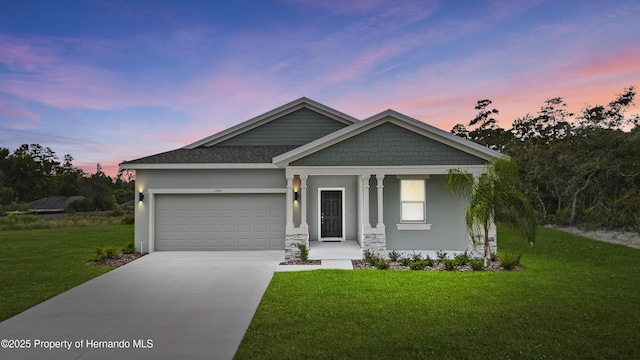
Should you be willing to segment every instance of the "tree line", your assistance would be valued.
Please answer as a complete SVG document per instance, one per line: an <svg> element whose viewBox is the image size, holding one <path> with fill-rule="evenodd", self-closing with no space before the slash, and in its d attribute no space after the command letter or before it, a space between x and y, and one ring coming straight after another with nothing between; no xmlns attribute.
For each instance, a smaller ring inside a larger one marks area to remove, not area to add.
<svg viewBox="0 0 640 360"><path fill-rule="evenodd" d="M134 196L134 184L131 173L120 173L114 178L107 175L102 171L101 165L97 164L95 173L89 174L73 165L73 157L69 154L64 154L64 159L61 163L54 151L39 144L23 144L12 153L6 148L0 148L0 210L6 211L13 210L26 210L26 203L49 196L83 196L84 200L73 202L71 211L100 211L114 209L119 204L132 200Z"/></svg>
<svg viewBox="0 0 640 360"><path fill-rule="evenodd" d="M528 114L514 120L510 128L506 129L499 126L495 118L499 111L491 106L493 101L486 99L478 101L475 108L478 112L475 118L466 124L456 124L451 133L504 153L516 161L520 175L520 188L536 210L540 222L564 225L584 225L592 227L625 228L640 231L640 115L627 116L627 112L634 103L635 87L626 88L606 105L587 105L578 114L570 113L562 97L547 99L536 114Z"/></svg>

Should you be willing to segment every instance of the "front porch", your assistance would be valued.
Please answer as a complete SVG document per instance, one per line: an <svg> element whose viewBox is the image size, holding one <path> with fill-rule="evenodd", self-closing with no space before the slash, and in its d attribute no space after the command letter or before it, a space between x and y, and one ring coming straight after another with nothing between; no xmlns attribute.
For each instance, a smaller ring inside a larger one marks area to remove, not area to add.
<svg viewBox="0 0 640 360"><path fill-rule="evenodd" d="M328 242L310 241L308 245L310 246L308 260L357 260L362 259L362 249L356 240L348 240L343 242Z"/></svg>

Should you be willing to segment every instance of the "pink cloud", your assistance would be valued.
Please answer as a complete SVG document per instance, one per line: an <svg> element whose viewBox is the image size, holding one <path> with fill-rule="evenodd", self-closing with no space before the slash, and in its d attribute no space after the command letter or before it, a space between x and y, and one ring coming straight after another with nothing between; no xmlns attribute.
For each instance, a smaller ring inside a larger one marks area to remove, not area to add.
<svg viewBox="0 0 640 360"><path fill-rule="evenodd" d="M8 120L10 126L14 129L22 129L31 128L36 126L41 123L40 117L32 112L24 109L17 106L12 105L0 98L0 114L4 115Z"/></svg>

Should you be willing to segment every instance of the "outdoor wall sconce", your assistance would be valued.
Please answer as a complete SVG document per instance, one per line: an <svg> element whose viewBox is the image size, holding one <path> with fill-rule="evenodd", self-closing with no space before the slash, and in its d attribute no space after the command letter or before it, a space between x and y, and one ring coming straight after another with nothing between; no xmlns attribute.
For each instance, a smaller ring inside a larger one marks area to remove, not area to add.
<svg viewBox="0 0 640 360"><path fill-rule="evenodd" d="M299 197L299 193L298 191L294 191L294 201L298 201Z"/></svg>
<svg viewBox="0 0 640 360"><path fill-rule="evenodd" d="M141 203L144 199L144 194L141 192L139 192L139 200Z"/></svg>

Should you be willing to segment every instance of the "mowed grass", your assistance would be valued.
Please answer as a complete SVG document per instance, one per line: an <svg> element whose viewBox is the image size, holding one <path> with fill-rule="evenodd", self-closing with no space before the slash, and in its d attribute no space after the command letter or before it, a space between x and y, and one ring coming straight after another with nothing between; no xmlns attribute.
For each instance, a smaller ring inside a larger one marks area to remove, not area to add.
<svg viewBox="0 0 640 360"><path fill-rule="evenodd" d="M115 225L111 226L85 227L33 230L0 231L0 322L56 295L113 269L112 267L86 265L93 252L94 247L112 246L119 250L127 241L133 240L133 225Z"/></svg>
<svg viewBox="0 0 640 360"><path fill-rule="evenodd" d="M418 358L461 359L640 359L640 250L596 241L540 227L538 244L532 248L512 233L501 228L499 232L499 253L522 253L523 271L494 273L472 272L467 273L369 270L347 271L333 270L287 273L276 273L266 292L236 355L236 359L333 359L342 358L365 359L414 359Z"/></svg>

